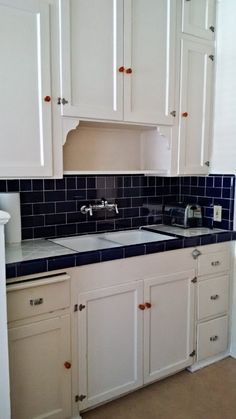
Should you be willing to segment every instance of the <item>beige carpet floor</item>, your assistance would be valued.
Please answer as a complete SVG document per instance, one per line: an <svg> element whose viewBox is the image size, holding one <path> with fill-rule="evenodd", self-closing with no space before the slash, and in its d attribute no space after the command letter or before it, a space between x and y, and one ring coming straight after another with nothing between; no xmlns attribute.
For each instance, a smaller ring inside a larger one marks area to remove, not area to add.
<svg viewBox="0 0 236 419"><path fill-rule="evenodd" d="M170 377L104 405L82 414L82 419L236 419L236 359L228 358L194 373L183 371L175 375Z"/></svg>

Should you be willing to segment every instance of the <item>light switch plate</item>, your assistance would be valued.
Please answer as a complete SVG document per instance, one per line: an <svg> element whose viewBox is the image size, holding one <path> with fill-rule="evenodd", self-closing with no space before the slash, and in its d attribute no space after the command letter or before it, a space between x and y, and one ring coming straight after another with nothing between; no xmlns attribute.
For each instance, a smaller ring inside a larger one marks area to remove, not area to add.
<svg viewBox="0 0 236 419"><path fill-rule="evenodd" d="M223 221L222 220L222 206L218 205L214 205L213 210L213 220L219 222Z"/></svg>

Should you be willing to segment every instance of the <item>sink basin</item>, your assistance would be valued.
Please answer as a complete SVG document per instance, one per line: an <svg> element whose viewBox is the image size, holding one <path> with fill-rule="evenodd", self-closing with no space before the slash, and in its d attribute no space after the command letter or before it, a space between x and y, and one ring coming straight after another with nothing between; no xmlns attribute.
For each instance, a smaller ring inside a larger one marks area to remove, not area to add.
<svg viewBox="0 0 236 419"><path fill-rule="evenodd" d="M120 245L111 241L108 241L102 238L101 235L87 235L83 236L79 236L62 238L50 240L52 242L68 248L79 252L83 252L103 249L117 247L121 246Z"/></svg>
<svg viewBox="0 0 236 419"><path fill-rule="evenodd" d="M70 237L55 239L50 239L50 241L57 244L79 252L83 252L117 247L122 246L139 244L165 240L171 240L174 238L164 234L156 233L151 232L142 230L128 230L126 231L104 233L93 235L89 235Z"/></svg>
<svg viewBox="0 0 236 419"><path fill-rule="evenodd" d="M174 238L164 234L145 231L143 230L128 230L130 231L113 232L102 234L102 237L107 240L110 240L124 246L127 245L132 245L153 242L155 241L170 240Z"/></svg>

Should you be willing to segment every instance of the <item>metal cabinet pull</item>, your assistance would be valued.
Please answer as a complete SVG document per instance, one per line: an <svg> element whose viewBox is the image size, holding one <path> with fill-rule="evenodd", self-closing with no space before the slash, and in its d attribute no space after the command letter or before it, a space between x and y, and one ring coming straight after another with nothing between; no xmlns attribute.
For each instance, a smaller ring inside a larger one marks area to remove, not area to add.
<svg viewBox="0 0 236 419"><path fill-rule="evenodd" d="M43 300L44 302L43 298L37 298L35 299L30 299L30 305L33 306L39 305L43 304Z"/></svg>
<svg viewBox="0 0 236 419"><path fill-rule="evenodd" d="M219 266L220 265L220 261L214 261L210 263L212 264L210 265L215 266Z"/></svg>
<svg viewBox="0 0 236 419"><path fill-rule="evenodd" d="M192 257L195 259L199 258L198 257L199 255L200 257L201 253L198 249L194 249L192 252Z"/></svg>
<svg viewBox="0 0 236 419"><path fill-rule="evenodd" d="M211 343L212 342L214 342L218 340L218 336L216 335L212 336L210 338Z"/></svg>
<svg viewBox="0 0 236 419"><path fill-rule="evenodd" d="M219 299L219 295L217 294L213 295L209 298L212 300L215 300Z"/></svg>

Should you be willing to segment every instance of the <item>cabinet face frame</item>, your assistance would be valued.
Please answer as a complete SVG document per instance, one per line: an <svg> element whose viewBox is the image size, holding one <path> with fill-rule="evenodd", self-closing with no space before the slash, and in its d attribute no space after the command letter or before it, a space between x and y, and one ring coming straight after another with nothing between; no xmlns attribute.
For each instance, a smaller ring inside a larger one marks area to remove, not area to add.
<svg viewBox="0 0 236 419"><path fill-rule="evenodd" d="M8 63L11 59L11 64L14 74L8 72L7 77L10 82L10 76L14 82L6 84L8 91L7 98L8 102L12 99L11 110L4 119L5 127L1 133L3 137L3 144L6 144L6 151L9 155L4 161L0 161L0 177L29 177L52 176L52 126L51 103L43 99L51 96L50 27L50 5L43 1L25 0L20 1L14 0L0 0L0 8L4 9L9 22L9 27L12 28L12 21L20 22L20 16L22 19L22 38L24 34L23 28L31 32L32 37L28 37L28 50L35 48L36 52L34 56L27 55L28 61L22 58L22 52L15 42L15 48L10 57L2 55L3 62ZM13 160L11 154L12 148L9 150L9 140L12 140L12 146L17 142L17 148L21 144L17 158ZM30 156L33 140L38 150L38 154ZM18 113L17 132L9 131L8 126L11 127L16 123ZM18 72L17 89L16 88L16 81L14 75L17 67ZM33 83L34 91L28 91L27 88L31 88L30 82ZM22 115L19 120L19 112L28 112ZM7 109L11 105L6 101ZM12 37L9 30L9 38L13 38ZM14 140L13 142L11 136L14 135ZM35 110L32 116L32 109ZM3 91L6 86L2 86ZM27 85L28 78L30 80Z"/></svg>
<svg viewBox="0 0 236 419"><path fill-rule="evenodd" d="M73 92L75 85L73 88L72 65L72 30L71 13L72 0L59 0L60 37L61 97L67 100L67 104L61 106L61 115L65 116L76 117L84 119L123 120L123 73L119 72L119 68L123 66L123 0L112 0L112 14L111 18L112 34L107 33L107 40L111 34L112 39L112 44L110 52L110 62L106 63L101 56L97 58L96 66L93 70L95 80L96 70L104 69L104 73L107 68L110 68L112 75L112 81L110 85L107 84L109 81L103 77L97 79L93 87L96 92L96 83L103 85L112 92L112 99L110 103L102 103L102 98L97 98L99 105L84 103L73 103ZM88 72L87 76L84 73L83 76L87 78L87 84L89 84L89 79L91 75L91 70L87 68ZM78 4L82 5L81 0L77 0ZM106 25L102 28L105 32ZM84 46L86 49L86 41ZM102 15L102 10L99 11Z"/></svg>

